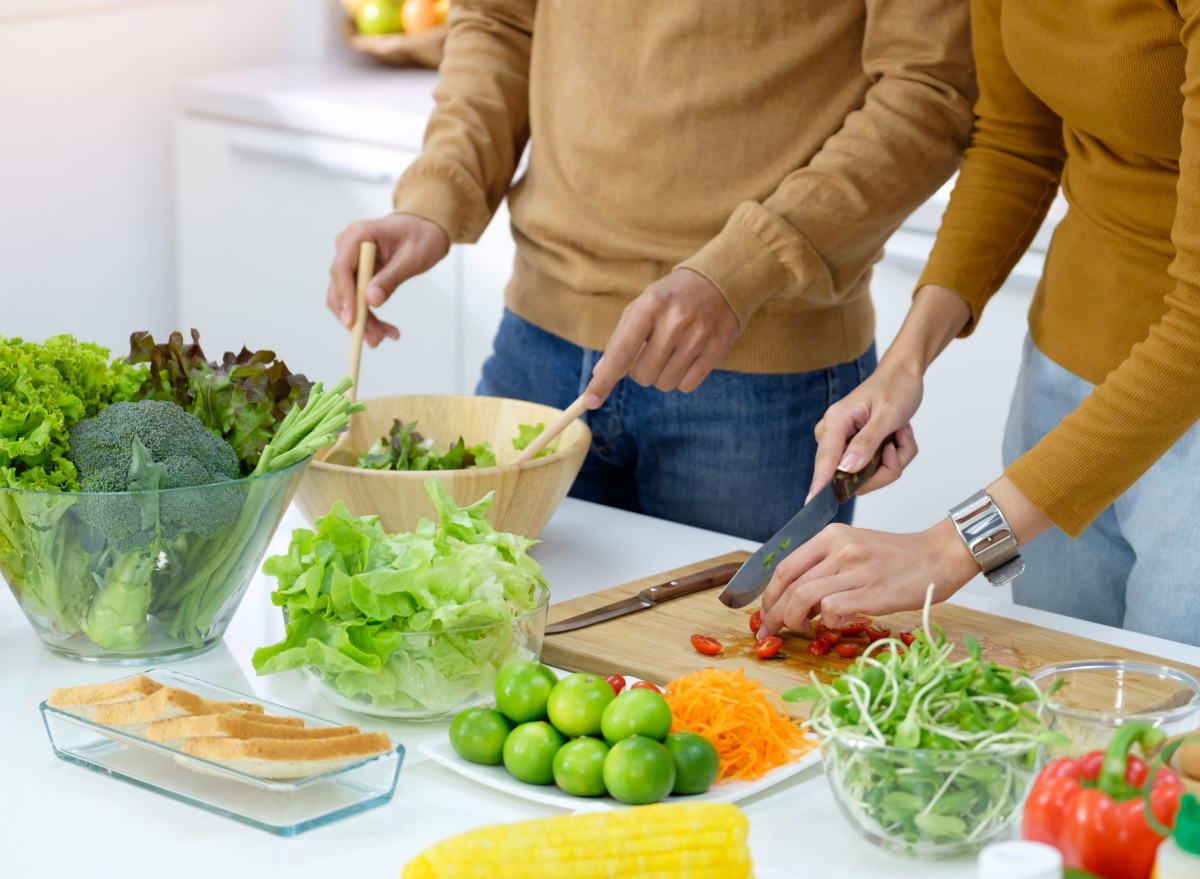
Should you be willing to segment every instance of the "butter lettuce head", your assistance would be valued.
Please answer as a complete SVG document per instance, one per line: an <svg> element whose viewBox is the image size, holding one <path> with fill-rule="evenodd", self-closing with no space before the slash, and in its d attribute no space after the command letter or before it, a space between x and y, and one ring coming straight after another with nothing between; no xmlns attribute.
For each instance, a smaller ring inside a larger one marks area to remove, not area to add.
<svg viewBox="0 0 1200 879"><path fill-rule="evenodd" d="M534 541L496 531L484 517L491 506L492 494L467 507L459 507L435 478L424 482L438 515L437 524L423 518L414 532L390 535L383 531L377 516L353 517L340 501L310 529L295 529L287 553L267 559L262 570L278 582L271 601L285 609L288 621L283 642L256 650L252 661L259 675L310 666L348 699L367 695L374 706L403 711L443 711L476 694L489 692L500 667L515 658L529 658L526 644L532 622L520 619L534 609L545 583L539 564L527 554Z"/></svg>

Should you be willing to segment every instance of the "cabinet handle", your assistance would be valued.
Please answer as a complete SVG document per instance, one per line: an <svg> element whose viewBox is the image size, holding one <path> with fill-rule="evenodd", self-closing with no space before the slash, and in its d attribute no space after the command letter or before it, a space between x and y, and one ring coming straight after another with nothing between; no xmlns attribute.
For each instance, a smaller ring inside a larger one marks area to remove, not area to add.
<svg viewBox="0 0 1200 879"><path fill-rule="evenodd" d="M393 184L399 179L396 175L385 172L368 170L360 167L294 153L270 147L233 142L228 147L233 155L245 159L283 163L322 173L372 184Z"/></svg>

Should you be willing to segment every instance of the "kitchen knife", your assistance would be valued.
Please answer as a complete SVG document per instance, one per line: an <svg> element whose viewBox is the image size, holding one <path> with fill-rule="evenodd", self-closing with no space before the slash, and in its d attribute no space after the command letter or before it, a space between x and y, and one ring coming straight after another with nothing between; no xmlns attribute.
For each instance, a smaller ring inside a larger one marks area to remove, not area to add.
<svg viewBox="0 0 1200 879"><path fill-rule="evenodd" d="M859 487L873 475L881 464L884 448L889 444L895 445L895 434L885 438L873 457L862 470L856 473L837 471L833 479L810 500L787 524L748 559L719 595L719 600L728 607L741 608L751 603L765 591L779 562L821 531L835 516L840 505L853 497Z"/></svg>
<svg viewBox="0 0 1200 879"><path fill-rule="evenodd" d="M544 634L551 635L574 630L651 608L668 601L728 583L740 567L736 561L650 587L629 598L615 602L548 626Z"/></svg>

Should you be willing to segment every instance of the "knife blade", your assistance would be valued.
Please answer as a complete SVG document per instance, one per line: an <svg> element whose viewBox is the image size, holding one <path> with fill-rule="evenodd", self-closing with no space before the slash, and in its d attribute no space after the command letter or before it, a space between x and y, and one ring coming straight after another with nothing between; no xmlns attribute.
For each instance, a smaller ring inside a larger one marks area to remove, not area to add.
<svg viewBox="0 0 1200 879"><path fill-rule="evenodd" d="M835 516L841 504L849 500L876 471L882 462L883 450L889 443L895 445L895 435L891 434L885 438L870 461L857 474L840 471L781 529L746 561L719 595L719 600L729 608L742 608L754 601L765 591L779 563L798 548L821 531Z"/></svg>
<svg viewBox="0 0 1200 879"><path fill-rule="evenodd" d="M546 627L545 634L550 635L571 631L648 609L668 601L728 583L741 566L736 562L722 565L690 575L649 587L636 595L592 610Z"/></svg>

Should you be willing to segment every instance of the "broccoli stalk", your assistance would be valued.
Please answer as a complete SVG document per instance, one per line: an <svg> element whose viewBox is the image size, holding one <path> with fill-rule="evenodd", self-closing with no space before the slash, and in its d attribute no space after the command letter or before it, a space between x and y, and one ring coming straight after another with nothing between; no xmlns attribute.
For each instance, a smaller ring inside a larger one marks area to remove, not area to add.
<svg viewBox="0 0 1200 879"><path fill-rule="evenodd" d="M136 649L148 642L147 617L152 595L151 580L158 561L157 553L148 552L121 553L110 550L100 561L103 572L93 572L99 589L94 596L82 622L82 629L91 640L103 648L128 651Z"/></svg>

